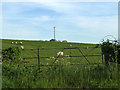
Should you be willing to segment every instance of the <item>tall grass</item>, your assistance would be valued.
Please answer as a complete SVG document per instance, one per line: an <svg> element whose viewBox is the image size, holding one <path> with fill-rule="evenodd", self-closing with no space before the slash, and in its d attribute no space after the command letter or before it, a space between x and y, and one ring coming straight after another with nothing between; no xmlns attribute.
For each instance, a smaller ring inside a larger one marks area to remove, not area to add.
<svg viewBox="0 0 120 90"><path fill-rule="evenodd" d="M120 80L119 75L120 77L120 72L119 74L120 68L115 64L111 64L110 66L106 67L105 67L102 65L94 65L90 64L88 65L86 64L87 62L84 57L74 58L73 58L70 60L69 56L68 58L58 58L58 62L55 64L61 66L52 66L48 71L48 67L41 67L42 72L41 72L38 70L37 59L33 60L29 59L27 60L31 62L29 64L21 63L7 63L3 62L2 67L2 87L5 88L120 88L119 82ZM36 49L39 47L51 48L54 47L62 47L60 48L68 47L69 44L71 44L73 48L74 47L87 47L91 46L94 47L97 45L90 44L72 43L53 42L33 41L24 41L23 39L23 45L25 48L26 49ZM92 48L84 49L81 48L81 49L85 56L86 55L90 55L99 54L101 53L101 49L100 48L96 49L90 49ZM58 49L60 50L46 50L40 51L40 56L46 56L55 57L56 53L62 50ZM5 49L9 47L20 46L20 45L11 44L11 41L18 42L20 42L17 40L2 40L2 48ZM24 50L23 52L22 50L22 56L20 57L36 57L37 55L37 50L33 51L28 50ZM101 57L102 56L98 57L87 57L88 60L92 63L98 63L102 62ZM49 64L53 63L54 59L40 59L41 62L39 63L46 65L47 63ZM71 55L81 55L79 52L79 50L71 50ZM65 50L64 53L64 55L70 55L70 50ZM75 64L84 64L82 65L70 65L70 63ZM29 65L33 65L33 67L29 67ZM67 63L70 62L69 64Z"/></svg>
<svg viewBox="0 0 120 90"><path fill-rule="evenodd" d="M118 66L115 64L112 65L108 67L103 67L102 65L92 66L91 65L85 66L86 65L80 66L70 66L72 65L63 66L63 65L51 67L51 69L41 72L40 73L36 65L36 67L25 67L22 65L14 64L10 65L10 64L3 63L2 70L3 70L2 77L2 87L5 88L118 88L118 87L120 88L119 84L118 86L120 79L119 81L119 77L120 75Z"/></svg>

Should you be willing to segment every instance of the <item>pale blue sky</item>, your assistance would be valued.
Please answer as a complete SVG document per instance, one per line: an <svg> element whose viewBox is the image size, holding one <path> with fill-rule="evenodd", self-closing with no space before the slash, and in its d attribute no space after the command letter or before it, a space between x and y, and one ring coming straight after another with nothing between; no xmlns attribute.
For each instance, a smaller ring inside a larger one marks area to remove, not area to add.
<svg viewBox="0 0 120 90"><path fill-rule="evenodd" d="M112 35L116 37L117 39L118 33L118 3L116 2L4 2L2 3L2 7L3 25L2 38L13 39L20 39L39 40L49 40L53 38L53 27L56 26L56 39L59 40L64 40L76 42L90 42L95 43L100 41L104 36L108 35Z"/></svg>

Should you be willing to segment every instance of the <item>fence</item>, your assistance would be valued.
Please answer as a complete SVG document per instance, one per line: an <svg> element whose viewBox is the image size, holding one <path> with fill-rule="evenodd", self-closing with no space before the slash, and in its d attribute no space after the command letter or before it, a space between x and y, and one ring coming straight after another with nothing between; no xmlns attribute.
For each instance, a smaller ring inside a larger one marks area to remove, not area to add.
<svg viewBox="0 0 120 90"><path fill-rule="evenodd" d="M32 57L23 57L24 60L31 59L37 60L37 63L39 67L39 70L41 66L59 66L60 64L66 65L70 64L68 65L76 65L91 64L102 64L103 62L103 55L101 51L101 48L99 47L94 47L88 46L90 47L74 47L58 48L46 48L40 47L36 49L27 49L23 50L23 54L25 51L29 52L27 51L31 52L29 51L35 51L34 53L34 57L32 54ZM57 57L56 54L59 50L60 51L64 52L64 55L62 56L58 55ZM94 58L96 57L97 59ZM64 64L63 63L64 60ZM49 61L49 65L48 63ZM59 62L60 61L62 62Z"/></svg>

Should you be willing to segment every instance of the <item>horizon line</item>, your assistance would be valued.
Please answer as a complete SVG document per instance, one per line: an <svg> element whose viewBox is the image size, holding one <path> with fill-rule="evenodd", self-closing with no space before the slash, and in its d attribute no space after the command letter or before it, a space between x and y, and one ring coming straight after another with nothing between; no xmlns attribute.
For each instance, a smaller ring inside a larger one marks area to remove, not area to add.
<svg viewBox="0 0 120 90"><path fill-rule="evenodd" d="M9 40L23 40L28 41L26 40L31 41L48 41L52 39L47 40L35 39L15 39L11 38L13 39L7 38L0 38L2 41L2 39L6 40L4 39ZM97 42L87 42L75 41L70 41L66 40L68 43L81 43L94 44L100 44ZM62 42L63 41L65 40L57 40L58 41Z"/></svg>

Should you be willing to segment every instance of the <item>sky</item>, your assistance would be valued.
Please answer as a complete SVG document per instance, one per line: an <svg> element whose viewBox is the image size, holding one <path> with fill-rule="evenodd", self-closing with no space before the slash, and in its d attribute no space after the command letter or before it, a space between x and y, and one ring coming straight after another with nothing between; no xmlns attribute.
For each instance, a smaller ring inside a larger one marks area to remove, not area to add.
<svg viewBox="0 0 120 90"><path fill-rule="evenodd" d="M34 40L49 40L53 38L54 38L53 29L54 25L56 28L56 39L59 40L66 40L72 42L78 42L82 43L86 42L91 43L99 43L99 42L104 36L108 35L112 35L117 38L118 38L118 2L80 2L76 1L78 2L2 2L2 38L5 39Z"/></svg>

